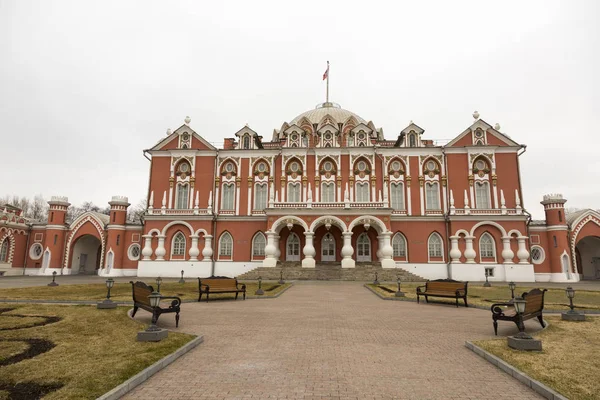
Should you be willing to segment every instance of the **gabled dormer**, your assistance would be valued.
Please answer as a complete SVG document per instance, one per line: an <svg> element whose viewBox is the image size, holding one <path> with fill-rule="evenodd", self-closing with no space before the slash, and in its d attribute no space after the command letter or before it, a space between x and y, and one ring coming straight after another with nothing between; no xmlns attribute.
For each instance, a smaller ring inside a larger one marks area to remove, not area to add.
<svg viewBox="0 0 600 400"><path fill-rule="evenodd" d="M284 132L284 137L286 141L285 143L285 147L308 147L308 141L305 133L303 129L297 125L293 124L288 127Z"/></svg>
<svg viewBox="0 0 600 400"><path fill-rule="evenodd" d="M469 127L454 139L448 143L445 147L457 147L480 146L521 146L521 145L512 140L509 136L500 132L500 125L496 124L493 128L490 124L479 118L479 114L477 111L472 114L476 121Z"/></svg>
<svg viewBox="0 0 600 400"><path fill-rule="evenodd" d="M181 126L174 131L170 129L167 130L167 137L161 140L149 150L157 151L155 150L189 150L187 149L196 150L216 150L216 148L194 131L189 125L191 121L190 117L186 117L184 125Z"/></svg>
<svg viewBox="0 0 600 400"><path fill-rule="evenodd" d="M253 130L247 125L235 133L237 140L237 149L247 150L258 149L262 149L262 136L258 135L258 133Z"/></svg>
<svg viewBox="0 0 600 400"><path fill-rule="evenodd" d="M423 143L421 137L424 132L424 130L413 122L411 121L409 125L401 131L397 141L395 147L423 147Z"/></svg>
<svg viewBox="0 0 600 400"><path fill-rule="evenodd" d="M348 139L348 147L366 147L371 145L371 138L373 134L373 129L366 124L360 123L351 130L350 135Z"/></svg>

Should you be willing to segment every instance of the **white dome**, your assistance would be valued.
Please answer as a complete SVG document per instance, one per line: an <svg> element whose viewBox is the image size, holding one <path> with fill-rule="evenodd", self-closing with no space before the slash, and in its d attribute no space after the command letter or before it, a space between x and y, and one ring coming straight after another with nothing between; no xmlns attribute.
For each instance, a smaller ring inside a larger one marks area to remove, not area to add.
<svg viewBox="0 0 600 400"><path fill-rule="evenodd" d="M341 123L346 122L348 118L353 117L358 121L356 122L367 124L367 121L356 114L350 111L343 109L340 105L331 102L320 104L314 109L304 112L293 119L290 123L290 125L297 124L302 118L306 117L312 124L318 124L326 115L330 115L336 122Z"/></svg>

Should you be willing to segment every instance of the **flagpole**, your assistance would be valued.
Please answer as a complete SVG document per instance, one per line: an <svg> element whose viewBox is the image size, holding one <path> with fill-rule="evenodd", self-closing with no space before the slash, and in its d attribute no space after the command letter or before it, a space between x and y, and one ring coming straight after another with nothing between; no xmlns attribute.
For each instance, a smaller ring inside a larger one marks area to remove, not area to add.
<svg viewBox="0 0 600 400"><path fill-rule="evenodd" d="M329 62L328 60L327 63L327 75L326 92L326 103L329 103L329 78L330 74L329 67L330 69Z"/></svg>

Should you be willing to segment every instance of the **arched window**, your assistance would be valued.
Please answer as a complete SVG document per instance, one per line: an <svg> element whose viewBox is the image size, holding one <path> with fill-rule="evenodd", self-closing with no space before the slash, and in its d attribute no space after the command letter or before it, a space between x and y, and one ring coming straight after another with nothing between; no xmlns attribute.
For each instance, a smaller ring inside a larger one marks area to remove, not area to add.
<svg viewBox="0 0 600 400"><path fill-rule="evenodd" d="M177 232L173 239L171 253L172 256L183 256L185 255L186 245L186 240L185 235L181 232Z"/></svg>
<svg viewBox="0 0 600 400"><path fill-rule="evenodd" d="M297 234L291 232L287 239L286 248L286 261L300 261L300 240Z"/></svg>
<svg viewBox="0 0 600 400"><path fill-rule="evenodd" d="M399 233L397 233L394 237L392 242L393 252L393 257L406 257L406 241L403 235Z"/></svg>
<svg viewBox="0 0 600 400"><path fill-rule="evenodd" d="M363 232L358 238L356 243L357 249L357 261L362 262L367 262L371 261L371 243L369 238L366 232Z"/></svg>
<svg viewBox="0 0 600 400"><path fill-rule="evenodd" d="M489 182L476 182L475 186L476 202L476 208L481 209L487 209L491 208Z"/></svg>
<svg viewBox="0 0 600 400"><path fill-rule="evenodd" d="M255 199L254 205L254 209L257 210L264 210L267 206L267 185L265 184L257 184L255 185L254 196L254 201Z"/></svg>
<svg viewBox="0 0 600 400"><path fill-rule="evenodd" d="M236 184L233 183L229 184L223 184L222 206L221 208L224 210L234 210L235 198L235 185Z"/></svg>
<svg viewBox="0 0 600 400"><path fill-rule="evenodd" d="M416 134L410 134L409 137L409 147L416 147Z"/></svg>
<svg viewBox="0 0 600 400"><path fill-rule="evenodd" d="M443 251L443 250L442 240L438 233L433 233L429 238L428 245L429 257L442 257Z"/></svg>
<svg viewBox="0 0 600 400"><path fill-rule="evenodd" d="M323 183L322 186L321 201L324 202L335 202L335 185L332 181L331 183Z"/></svg>
<svg viewBox="0 0 600 400"><path fill-rule="evenodd" d="M246 134L243 138L243 149L249 149L250 147L250 137L247 135Z"/></svg>
<svg viewBox="0 0 600 400"><path fill-rule="evenodd" d="M566 275L567 279L571 279L571 275L569 265L569 258L565 253L562 257L562 265L563 271Z"/></svg>
<svg viewBox="0 0 600 400"><path fill-rule="evenodd" d="M188 192L189 186L186 184L178 184L177 187L177 192L176 209L187 209L188 207L189 200L188 195L189 197L189 190Z"/></svg>
<svg viewBox="0 0 600 400"><path fill-rule="evenodd" d="M300 202L300 184L298 183L289 183L288 186L287 201L290 202Z"/></svg>
<svg viewBox="0 0 600 400"><path fill-rule="evenodd" d="M0 247L0 262L7 262L8 260L9 240L7 237L2 243Z"/></svg>
<svg viewBox="0 0 600 400"><path fill-rule="evenodd" d="M255 256L263 256L265 255L266 239L263 233L259 231L254 237L252 243L252 255Z"/></svg>
<svg viewBox="0 0 600 400"><path fill-rule="evenodd" d="M425 186L426 194L426 210L439 210L440 208L439 184L436 182L429 184L428 182Z"/></svg>
<svg viewBox="0 0 600 400"><path fill-rule="evenodd" d="M495 258L495 243L491 235L486 232L481 236L479 244L480 250L480 254L481 258Z"/></svg>
<svg viewBox="0 0 600 400"><path fill-rule="evenodd" d="M370 201L369 190L369 184L368 182L360 183L360 182L356 184L356 201L359 202L368 202Z"/></svg>
<svg viewBox="0 0 600 400"><path fill-rule="evenodd" d="M233 244L233 240L231 236L228 232L224 232L221 236L219 243L219 255L222 256L226 256L230 257L232 256Z"/></svg>
<svg viewBox="0 0 600 400"><path fill-rule="evenodd" d="M404 197L404 187L402 182L398 183L392 183L390 188L391 192L391 207L395 210L405 210Z"/></svg>

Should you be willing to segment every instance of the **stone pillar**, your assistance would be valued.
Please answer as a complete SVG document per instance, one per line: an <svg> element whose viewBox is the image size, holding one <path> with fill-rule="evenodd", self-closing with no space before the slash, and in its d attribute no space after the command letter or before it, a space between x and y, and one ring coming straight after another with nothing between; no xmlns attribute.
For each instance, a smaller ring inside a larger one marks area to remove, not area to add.
<svg viewBox="0 0 600 400"><path fill-rule="evenodd" d="M378 249L376 253L379 263L380 262L383 260L382 252L381 251L383 248L384 247L382 235L377 237L378 241Z"/></svg>
<svg viewBox="0 0 600 400"><path fill-rule="evenodd" d="M506 264L513 264L514 253L511 248L510 242L511 238L510 236L504 236L506 237L502 237L502 239L503 249L501 254L503 259L504 259L503 263Z"/></svg>
<svg viewBox="0 0 600 400"><path fill-rule="evenodd" d="M199 236L197 235L190 235L192 243L190 248L189 251L190 261L196 261L199 259L197 258L200 253L199 249L198 248L198 242Z"/></svg>
<svg viewBox="0 0 600 400"><path fill-rule="evenodd" d="M203 261L211 261L213 253L212 244L212 240L213 236L211 235L204 235L205 243L204 247L202 251L203 259Z"/></svg>
<svg viewBox="0 0 600 400"><path fill-rule="evenodd" d="M381 252L382 258L381 264L382 268L394 268L396 267L395 263L393 259L393 249L391 245L391 232L385 232L380 235L382 238L382 244L383 244Z"/></svg>
<svg viewBox="0 0 600 400"><path fill-rule="evenodd" d="M305 245L303 249L304 258L302 261L302 268L315 268L316 263L314 257L316 253L313 242L314 234L313 232L304 232L305 238Z"/></svg>
<svg viewBox="0 0 600 400"><path fill-rule="evenodd" d="M143 235L144 241L144 247L142 250L142 260L147 261L147 260L151 260L151 256L153 251L151 246L152 235Z"/></svg>
<svg viewBox="0 0 600 400"><path fill-rule="evenodd" d="M342 232L344 245L341 250L341 254L343 257L341 264L342 268L355 268L355 262L352 257L354 251L352 247L351 242L352 232Z"/></svg>
<svg viewBox="0 0 600 400"><path fill-rule="evenodd" d="M164 257L166 253L166 250L164 246L165 240L165 236L163 235L158 235L158 245L155 251L156 259L157 261L162 260L164 260Z"/></svg>
<svg viewBox="0 0 600 400"><path fill-rule="evenodd" d="M267 234L267 244L265 247L265 258L263 261L263 267L275 267L277 263L275 256L276 252L275 244L275 236L278 236L274 232L268 231Z"/></svg>
<svg viewBox="0 0 600 400"><path fill-rule="evenodd" d="M280 240L279 242L280 237L279 235L275 235L274 238L275 254L275 258L276 262L280 260L281 253L280 246Z"/></svg>
<svg viewBox="0 0 600 400"><path fill-rule="evenodd" d="M452 264L453 263L460 263L461 252L459 249L458 244L459 236L452 236L450 237L451 243L451 249L449 254L451 259Z"/></svg>
<svg viewBox="0 0 600 400"><path fill-rule="evenodd" d="M464 255L466 258L466 263L475 263L476 252L475 251L473 247L473 240L476 238L473 236L465 236L466 245L466 249L465 250Z"/></svg>
<svg viewBox="0 0 600 400"><path fill-rule="evenodd" d="M530 255L526 248L525 240L529 239L525 236L519 236L518 238L517 236L518 246L517 256L519 259L519 264L529 264L528 260Z"/></svg>

